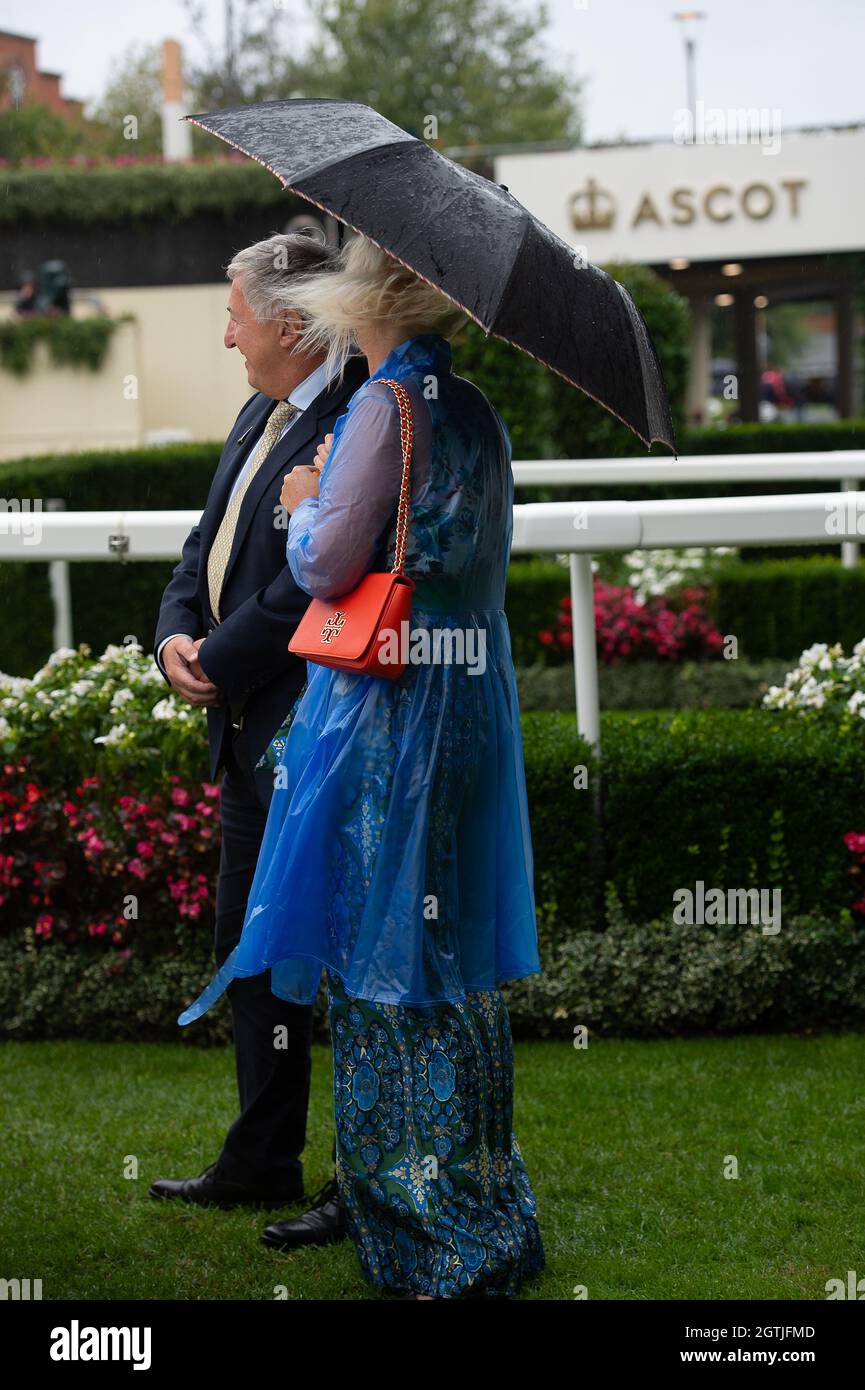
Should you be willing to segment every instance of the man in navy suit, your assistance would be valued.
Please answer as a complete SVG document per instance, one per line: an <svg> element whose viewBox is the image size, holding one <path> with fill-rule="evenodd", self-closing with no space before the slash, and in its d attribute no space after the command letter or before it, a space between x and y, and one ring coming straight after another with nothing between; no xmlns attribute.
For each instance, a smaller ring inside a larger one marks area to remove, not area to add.
<svg viewBox="0 0 865 1390"><path fill-rule="evenodd" d="M292 277L332 267L336 253L308 235L275 235L240 252L226 269L231 284L225 347L240 350L254 395L243 406L225 444L200 522L190 533L162 600L155 643L156 661L173 690L191 705L207 709L211 777L224 768L221 795L221 855L216 898L215 952L219 967L239 940L273 788L272 772L254 768L305 683L305 663L288 652L288 643L310 599L294 582L285 557L286 517L279 500L285 475L296 467L312 467L316 451L367 375L365 358L350 359L341 385L327 370L324 355L306 355L296 346L304 323L291 306ZM217 1161L197 1178L155 1181L150 1194L202 1204L279 1206L303 1197L301 1152L304 1148L310 1076L311 1007L291 1004L270 993L270 974L234 981L229 988L236 1053L240 1114L229 1130ZM341 1235L341 1222L329 1190L312 1214L277 1227L280 1246L329 1240Z"/></svg>

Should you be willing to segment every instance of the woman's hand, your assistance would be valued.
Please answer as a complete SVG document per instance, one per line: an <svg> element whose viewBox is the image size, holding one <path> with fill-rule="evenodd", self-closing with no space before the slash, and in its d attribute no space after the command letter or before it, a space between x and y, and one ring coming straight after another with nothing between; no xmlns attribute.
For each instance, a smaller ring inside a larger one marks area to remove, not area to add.
<svg viewBox="0 0 865 1390"><path fill-rule="evenodd" d="M307 497L317 497L319 493L319 475L333 445L333 434L329 432L318 447L313 465L296 466L293 471L285 476L280 498L281 504L289 514Z"/></svg>
<svg viewBox="0 0 865 1390"><path fill-rule="evenodd" d="M333 433L328 433L318 447L315 457L313 466L320 471L324 465L331 450L334 437Z"/></svg>

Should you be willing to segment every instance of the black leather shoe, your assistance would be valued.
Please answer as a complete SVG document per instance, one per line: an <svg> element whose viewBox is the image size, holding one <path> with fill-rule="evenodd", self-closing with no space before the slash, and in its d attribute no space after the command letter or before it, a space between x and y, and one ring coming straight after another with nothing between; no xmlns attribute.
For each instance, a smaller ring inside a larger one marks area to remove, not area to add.
<svg viewBox="0 0 865 1390"><path fill-rule="evenodd" d="M318 1192L310 1210L296 1219L275 1223L266 1227L261 1237L262 1242L273 1249L286 1250L308 1245L325 1245L340 1241L347 1236L347 1226L344 1212L340 1202L337 1182L333 1178Z"/></svg>
<svg viewBox="0 0 865 1390"><path fill-rule="evenodd" d="M217 1164L213 1163L200 1176L185 1180L158 1179L150 1186L149 1193L154 1198L178 1198L188 1203L203 1206L213 1205L223 1209L227 1209L243 1205L272 1208L280 1207L303 1200L302 1184L290 1190L271 1191L256 1188L222 1178L216 1172Z"/></svg>

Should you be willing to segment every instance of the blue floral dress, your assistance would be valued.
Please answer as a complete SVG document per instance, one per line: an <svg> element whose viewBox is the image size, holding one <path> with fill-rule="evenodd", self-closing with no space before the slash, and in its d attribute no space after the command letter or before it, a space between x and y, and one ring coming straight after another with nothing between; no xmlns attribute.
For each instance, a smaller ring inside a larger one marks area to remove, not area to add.
<svg viewBox="0 0 865 1390"><path fill-rule="evenodd" d="M337 422L318 494L295 507L288 530L287 559L299 587L318 598L348 593L368 570L392 567L401 458L397 402L382 377L403 381L412 400L414 424L411 507L405 571L416 582L405 673L396 681L308 665L307 682L274 749L274 792L240 942L209 986L179 1020L184 1025L205 1012L233 978L270 970L273 992L294 1002L312 1002L326 971L334 1054L337 1177L363 1271L380 1288L453 1296L515 1293L523 1277L544 1264L535 1201L512 1129L513 1070L510 1028L499 984L538 972L532 856L517 696L504 599L512 526L513 487L507 429L481 391L452 373L450 344L436 334L408 338L388 355Z"/></svg>

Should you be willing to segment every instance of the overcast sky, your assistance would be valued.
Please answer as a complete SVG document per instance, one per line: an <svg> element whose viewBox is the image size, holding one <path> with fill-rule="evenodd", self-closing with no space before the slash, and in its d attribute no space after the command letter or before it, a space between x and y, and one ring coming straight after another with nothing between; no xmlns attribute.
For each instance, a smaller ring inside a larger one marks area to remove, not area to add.
<svg viewBox="0 0 865 1390"><path fill-rule="evenodd" d="M783 128L865 121L865 0L704 0L707 18L698 26L697 95L708 107L760 107L781 113L776 122ZM673 22L674 0L549 0L550 48L573 73L585 79L586 138L670 136L675 110L686 103L681 27ZM63 94L86 100L99 95L114 61L128 45L174 37L192 49L195 45L179 0L147 0L147 4L99 0L1 0L0 29L37 37L39 66L64 74ZM211 41L220 43L224 25L224 0L202 0ZM289 36L305 13L304 0L275 0L288 13Z"/></svg>

